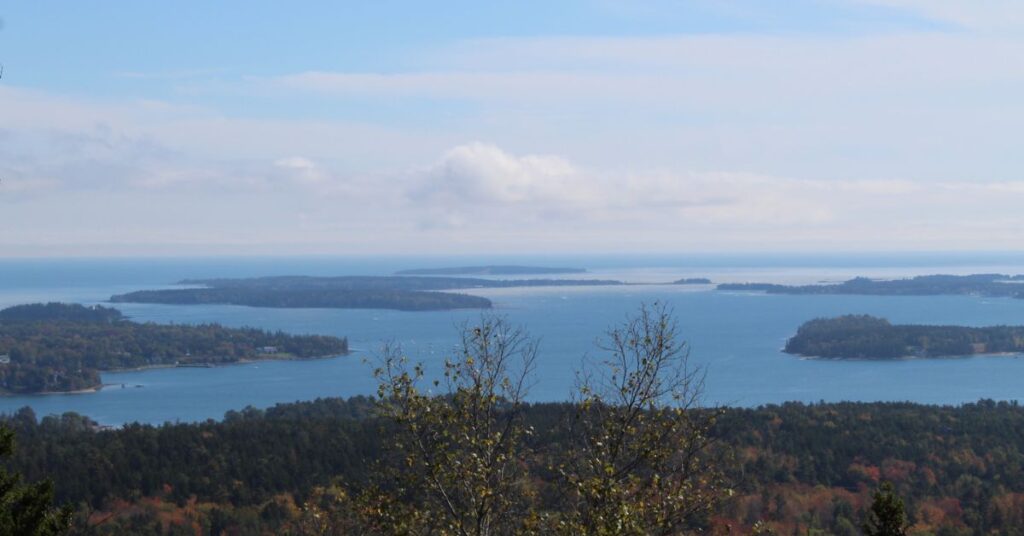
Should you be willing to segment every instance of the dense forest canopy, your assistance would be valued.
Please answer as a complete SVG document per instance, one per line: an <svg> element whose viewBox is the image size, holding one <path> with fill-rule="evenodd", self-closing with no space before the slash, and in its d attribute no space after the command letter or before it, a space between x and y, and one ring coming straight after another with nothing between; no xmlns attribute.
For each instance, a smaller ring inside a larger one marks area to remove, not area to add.
<svg viewBox="0 0 1024 536"><path fill-rule="evenodd" d="M874 490L882 480L892 482L897 493L905 499L911 524L921 533L952 534L1003 533L1024 524L1024 409L1016 404L984 401L956 407L895 403L782 404L751 409L725 408L712 431L722 451L729 450L731 462L724 466L735 494L707 524L720 534L729 526L737 534L748 534L758 520L778 533L857 535ZM118 512L96 530L110 534L144 532L177 522L209 528L212 523L248 534L277 534L294 527L304 513L297 505L309 499L319 485L356 491L367 482L381 456L385 424L377 420L374 400L360 397L347 400L329 399L229 412L223 420L191 424L129 425L117 430L97 431L92 420L72 414L39 418L26 408L7 418L20 443L11 466L31 480L54 477L58 500L78 505L99 520ZM524 415L535 434L529 439L529 482L542 492L536 499L543 502L554 475L547 467L560 457L569 431L562 425L578 408L567 404L531 404Z"/></svg>
<svg viewBox="0 0 1024 536"><path fill-rule="evenodd" d="M0 310L0 324L8 324L43 321L53 322L62 321L88 323L111 323L124 320L122 313L116 309L97 305L89 307L76 304L69 304L54 302L17 305Z"/></svg>
<svg viewBox="0 0 1024 536"><path fill-rule="evenodd" d="M979 274L961 276L951 275L926 275L907 279L881 280L858 277L839 284L825 284L792 286L766 283L729 283L717 285L719 290L760 291L776 294L838 294L861 295L978 295L996 297L1024 298L1024 275Z"/></svg>
<svg viewBox="0 0 1024 536"><path fill-rule="evenodd" d="M0 311L0 356L6 356L8 363L0 363L0 391L27 393L47 391L70 391L100 386L99 371L150 366L185 364L225 364L249 359L322 357L348 353L347 339L315 335L293 335L250 328L226 328L216 324L188 325L168 325L130 322L115 309L100 306L88 307L76 304L51 303L17 306Z"/></svg>
<svg viewBox="0 0 1024 536"><path fill-rule="evenodd" d="M842 317L815 319L803 324L785 346L785 352L799 355L835 358L852 358L885 359L907 357L943 357L990 353L1024 352L1024 326L1004 326L982 327L921 325L892 325L887 320L866 315L847 315Z"/></svg>

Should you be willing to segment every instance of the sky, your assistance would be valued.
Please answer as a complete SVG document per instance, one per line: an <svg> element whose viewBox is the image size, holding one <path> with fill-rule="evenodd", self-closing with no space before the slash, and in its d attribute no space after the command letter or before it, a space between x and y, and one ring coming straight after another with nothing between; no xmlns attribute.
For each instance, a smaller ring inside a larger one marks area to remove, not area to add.
<svg viewBox="0 0 1024 536"><path fill-rule="evenodd" d="M473 254L905 251L1024 251L1024 149L1024 2L1001 0L752 0L378 1L90 2L0 2L0 257L55 256L374 254Z"/></svg>

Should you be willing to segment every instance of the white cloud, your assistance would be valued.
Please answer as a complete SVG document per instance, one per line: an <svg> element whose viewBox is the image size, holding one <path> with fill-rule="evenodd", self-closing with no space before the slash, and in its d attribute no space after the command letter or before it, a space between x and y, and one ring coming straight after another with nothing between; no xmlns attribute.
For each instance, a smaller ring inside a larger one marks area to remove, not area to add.
<svg viewBox="0 0 1024 536"><path fill-rule="evenodd" d="M971 219L971 228L986 227L988 232L1009 221L1024 221L1015 208L1024 198L1024 182L931 182L902 179L884 180L795 179L744 173L656 172L611 173L583 168L558 156L515 156L489 144L473 143L450 150L439 163L415 175L408 214L420 217L422 229L457 227L457 233L501 233L502 226L525 228L558 236L559 225L601 233L608 238L636 233L661 240L664 247L689 242L732 244L760 237L767 243L791 240L830 244L861 243L869 237L886 236L888 241L914 247L925 235L933 245L951 235L963 235L962 219ZM1020 239L1007 240L1004 232L995 240L1005 247L1021 246ZM948 218L950 207L955 207L960 218Z"/></svg>
<svg viewBox="0 0 1024 536"><path fill-rule="evenodd" d="M342 97L363 96L386 97L390 96L444 99L506 100L566 100L574 92L577 98L586 92L597 91L603 95L630 94L643 88L643 83L652 81L650 76L621 77L598 73L526 70L518 72L500 71L451 71L384 74L311 71L267 79L252 79L257 87L313 92Z"/></svg>
<svg viewBox="0 0 1024 536"><path fill-rule="evenodd" d="M895 176L926 180L1011 180L1017 177L1018 149L1011 141L1024 117L1024 40L1010 35L931 31L859 36L809 35L692 35L657 37L555 37L484 39L453 46L436 53L419 69L394 74L312 71L253 81L237 91L273 87L278 98L319 98L389 111L395 104L416 109L431 109L434 99L464 105L456 117L437 129L464 139L488 139L532 153L559 152L607 167L657 165L680 169L734 169L779 176L873 179ZM413 131L434 126L414 116L403 123Z"/></svg>
<svg viewBox="0 0 1024 536"><path fill-rule="evenodd" d="M439 162L424 172L424 184L414 192L418 197L460 204L468 203L479 204L521 204L554 203L567 206L585 204L592 201L593 194L586 178L566 160L557 156L529 155L518 157L508 154L494 145L477 142L456 147L448 151Z"/></svg>
<svg viewBox="0 0 1024 536"><path fill-rule="evenodd" d="M52 190L59 186L59 182L48 179L13 179L5 178L0 174L0 193L15 194L22 194Z"/></svg>
<svg viewBox="0 0 1024 536"><path fill-rule="evenodd" d="M15 196L0 183L0 207L11 221L31 221L34 214L50 214L35 225L0 231L0 242L9 252L70 243L91 244L104 251L151 241L202 252L221 244L245 251L322 252L608 251L654 251L817 248L828 249L948 249L952 243L961 247L1010 249L1024 247L1017 230L1024 222L1018 208L1024 200L1024 181L959 181L798 179L747 173L658 170L611 171L584 165L556 155L517 155L492 144L475 142L448 149L435 163L395 173L348 177L308 157L282 157L266 163L298 186L304 185L303 173L323 173L312 187L276 187L226 189L209 176L181 188L179 173L189 175L189 170L168 170L167 184L151 184L147 190L73 189L47 182L28 195ZM346 189L321 184L354 183Z"/></svg>
<svg viewBox="0 0 1024 536"><path fill-rule="evenodd" d="M291 178L296 182L308 184L321 184L329 179L318 165L308 158L294 156L276 160L273 164L277 167L288 172Z"/></svg>
<svg viewBox="0 0 1024 536"><path fill-rule="evenodd" d="M1022 29L1024 25L1024 6L1017 0L852 0L857 3L864 3L905 9L917 12L934 19L953 23L971 29L989 30Z"/></svg>
<svg viewBox="0 0 1024 536"><path fill-rule="evenodd" d="M706 106L740 106L742 110L757 109L768 103L791 105L854 96L885 96L902 99L906 90L944 92L957 87L975 87L988 81L1021 81L1024 77L1015 67L1024 67L1024 42L1015 38L952 32L920 32L862 36L687 35L663 37L553 37L480 39L455 45L438 54L427 69L394 73L308 71L272 78L252 79L253 85L344 97L419 97L540 103L573 101L589 103L599 100L632 100L632 106L675 104L684 108Z"/></svg>

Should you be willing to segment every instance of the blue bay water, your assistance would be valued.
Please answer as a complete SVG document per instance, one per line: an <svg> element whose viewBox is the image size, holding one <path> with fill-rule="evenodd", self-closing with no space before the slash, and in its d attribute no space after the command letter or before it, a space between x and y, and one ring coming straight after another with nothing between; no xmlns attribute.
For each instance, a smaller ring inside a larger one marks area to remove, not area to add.
<svg viewBox="0 0 1024 536"><path fill-rule="evenodd" d="M619 287L554 287L473 291L494 301L495 311L539 339L541 352L531 398L539 401L566 400L584 356L600 358L597 342L604 331L646 302L663 301L674 309L694 364L707 367L706 403L750 406L788 401L895 400L951 404L986 399L1024 400L1024 357L1002 356L884 362L807 360L781 353L780 349L801 323L815 317L863 312L901 323L988 325L1024 323L1024 300L955 296L908 297L854 296L791 296L720 292L705 286L648 285ZM0 411L9 412L30 405L39 415L76 411L104 423L190 421L219 418L228 410L324 397L372 394L375 388L367 360L384 341L399 342L409 355L435 373L455 345L459 325L480 318L477 311L405 312L378 310L269 309L228 306L176 306L118 303L118 308L135 321L190 323L217 322L230 326L251 326L294 333L317 333L349 337L354 354L325 360L268 362L205 369L179 368L103 373L106 387L99 393L0 397ZM183 278L215 276L385 274L401 268L475 263L476 259L392 258L40 260L0 260L0 306L51 300L101 303L114 293L169 285ZM933 273L1024 272L1024 258L1010 255L979 259L967 257L838 257L827 262L814 258L751 257L518 259L514 262L593 267L589 276L655 284L683 277L706 276L718 281L809 282L844 279L856 275L887 277Z"/></svg>

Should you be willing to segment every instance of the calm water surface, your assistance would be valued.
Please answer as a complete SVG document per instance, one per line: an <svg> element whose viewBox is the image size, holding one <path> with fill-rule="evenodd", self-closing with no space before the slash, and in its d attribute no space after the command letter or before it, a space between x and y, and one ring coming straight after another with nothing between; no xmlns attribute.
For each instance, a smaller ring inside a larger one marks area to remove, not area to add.
<svg viewBox="0 0 1024 536"><path fill-rule="evenodd" d="M542 341L533 400L566 400L583 356L600 356L595 343L604 331L645 302L661 300L673 307L692 350L692 362L708 367L707 402L747 406L788 401L903 400L930 403L960 403L984 398L1024 400L1024 359L1012 356L884 362L803 360L779 351L800 324L811 318L851 313L874 314L898 322L981 325L1024 324L1024 300L952 296L919 297L789 296L719 292L703 286L687 287L654 284L628 287L501 289L473 292L493 300L497 311ZM257 363L208 369L167 369L102 374L108 388L93 394L0 397L0 412L31 405L39 415L76 411L104 423L190 421L219 418L228 410L324 397L373 393L374 385L365 359L385 341L398 341L409 354L435 372L454 345L458 325L479 318L479 311L413 313L377 310L265 309L230 306L180 306L117 304L133 320L184 323L218 322L230 326L252 326L289 332L349 336L354 354L326 360ZM101 303L114 293L169 285L185 277L309 274L319 275L387 273L406 267L471 263L473 259L295 259L73 260L0 261L0 307L27 302L52 300ZM589 276L652 283L702 275L720 281L758 281L809 282L845 279L854 275L889 277L930 273L1024 272L1024 259L1007 256L978 260L965 258L837 259L827 263L810 259L782 260L732 257L689 259L562 259L558 264L595 267ZM550 258L533 262L556 264Z"/></svg>

